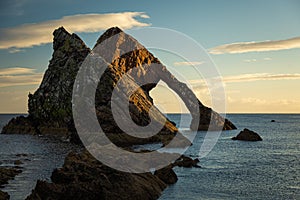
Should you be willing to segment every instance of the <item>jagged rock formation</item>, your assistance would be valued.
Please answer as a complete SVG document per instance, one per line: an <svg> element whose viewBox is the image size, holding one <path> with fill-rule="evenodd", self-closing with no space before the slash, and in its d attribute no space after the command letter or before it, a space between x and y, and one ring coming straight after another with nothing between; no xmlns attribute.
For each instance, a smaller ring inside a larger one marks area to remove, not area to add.
<svg viewBox="0 0 300 200"><path fill-rule="evenodd" d="M240 132L237 136L232 138L232 140L236 140L251 141L262 141L262 138L255 132L245 128L244 130Z"/></svg>
<svg viewBox="0 0 300 200"><path fill-rule="evenodd" d="M76 34L69 34L63 27L53 32L54 37L53 48L54 51L47 70L44 75L41 85L33 95L29 93L28 108L29 116L31 117L35 127L37 127L37 131L43 134L64 134L68 133L68 125L72 123L72 106L71 104L73 84L79 68L81 64L90 52L90 50Z"/></svg>
<svg viewBox="0 0 300 200"><path fill-rule="evenodd" d="M73 85L79 68L81 64L88 54L89 54L90 50L76 34L70 34L62 27L54 31L53 54L49 64L49 66L45 73L41 84L34 94L29 94L28 105L28 109L29 117L19 117L10 121L8 125L3 128L2 133L42 134L58 135L62 137L69 137L73 129L71 128L72 124L72 111L71 102Z"/></svg>
<svg viewBox="0 0 300 200"><path fill-rule="evenodd" d="M188 88L186 84L182 83L175 78L159 60L155 57L144 47L133 38L125 33L117 27L114 27L105 32L98 40L96 46L106 41L109 45L103 45L97 52L110 63L115 67L114 70L122 74L127 72L135 67L135 70L129 74L133 77L136 82L141 83L148 82L153 83L142 86L143 90L149 95L150 90L153 89L160 80L164 82L181 97L183 101L193 116L193 120L190 126L192 130L208 130L210 122L211 124L210 130L226 130L237 129L229 120L225 119L211 109L205 106L200 102L192 91ZM110 53L105 52L106 48L112 49Z"/></svg>
<svg viewBox="0 0 300 200"><path fill-rule="evenodd" d="M94 158L86 151L78 154L75 153L71 153L66 157L65 162L62 168L54 170L51 177L52 183L49 183L45 181L38 181L36 186L31 195L26 199L29 200L56 199L93 200L103 199L104 200L129 200L134 199L138 200L142 199L149 200L153 200L158 198L163 190L167 187L167 183L162 180L157 176L150 173L136 174L121 172L108 167L104 165ZM169 177L173 184L177 177L171 167L166 170L172 175Z"/></svg>
<svg viewBox="0 0 300 200"><path fill-rule="evenodd" d="M124 146L131 144L154 142L162 142L167 143L178 131L174 124L167 120L159 110L154 107L154 120L159 121L163 118L166 121L160 133L150 138L144 139L139 139L123 133L116 124L113 118L111 110L111 94L118 81L127 73L130 78L127 83L128 86L127 91L135 87L138 83L150 82L151 84L144 85L137 90L130 96L129 105L130 116L136 124L144 126L150 123L149 110L153 105L153 101L149 94L150 90L154 88L159 81L162 80L181 97L194 118L191 125L191 129L196 130L207 130L211 122L211 130L228 130L236 128L232 123L201 103L190 89L185 84L178 81L157 58L156 58L144 47L133 38L122 31L119 28L115 27L108 30L99 38L93 51L100 54L107 63L107 68L100 80L95 97L95 106L99 122L105 133L109 135L110 139L119 145ZM70 137L76 141L76 131L74 126L71 103L73 86L79 68L84 60L91 51L76 34L70 34L62 27L54 31L53 55L41 84L37 91L33 94L29 94L28 107L29 116L25 118L20 118L14 119L3 129L2 133L20 133L41 134L58 135L64 137ZM85 81L90 81L88 76ZM200 110L200 114L194 111ZM190 100L195 98L195 102Z"/></svg>

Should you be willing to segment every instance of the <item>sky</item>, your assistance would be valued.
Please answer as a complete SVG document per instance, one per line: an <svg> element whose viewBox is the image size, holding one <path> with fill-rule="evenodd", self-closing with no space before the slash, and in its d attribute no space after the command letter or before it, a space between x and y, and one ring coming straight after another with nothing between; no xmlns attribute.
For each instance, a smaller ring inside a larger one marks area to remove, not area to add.
<svg viewBox="0 0 300 200"><path fill-rule="evenodd" d="M208 1L196 0L183 1L171 0L157 1L119 0L104 1L100 0L55 0L51 1L39 0L1 0L0 5L0 95L1 99L0 113L27 113L27 97L29 92L33 93L37 88L47 67L52 54L52 31L63 25L69 32L78 34L86 43L89 47L93 47L98 37L108 28L112 26L120 26L125 32L129 32L133 29L145 27L158 27L174 30L186 35L202 46L215 64L223 80L226 95L225 100L227 113L300 113L300 61L300 1L294 0L263 0L242 1L234 0L227 1L215 0ZM177 57L154 50L154 54L165 64L170 71L186 76L192 84L195 93L206 105L211 106L211 96L207 90L200 86L204 84L200 77L194 77L193 65L201 65L203 62L201 58L187 62ZM156 87L151 94L155 100L155 104L165 112L180 112L180 106L172 92L162 87Z"/></svg>

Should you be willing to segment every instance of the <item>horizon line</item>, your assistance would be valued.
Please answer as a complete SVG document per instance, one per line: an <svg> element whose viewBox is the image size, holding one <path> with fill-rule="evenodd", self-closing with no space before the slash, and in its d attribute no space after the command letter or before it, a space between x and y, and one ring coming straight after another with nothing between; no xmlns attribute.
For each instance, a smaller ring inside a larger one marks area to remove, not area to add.
<svg viewBox="0 0 300 200"><path fill-rule="evenodd" d="M261 112L256 112L258 113L254 112L253 113L247 112L230 112L226 113L218 113L222 115L226 114L224 115L231 114L300 114L300 111L299 113L297 112L273 112L275 113L271 112L265 112L267 113ZM14 112L16 113L12 112L13 113L5 112L0 112L0 115L28 115L28 113ZM183 113L172 112L168 113L162 113L165 114L190 114L188 113Z"/></svg>

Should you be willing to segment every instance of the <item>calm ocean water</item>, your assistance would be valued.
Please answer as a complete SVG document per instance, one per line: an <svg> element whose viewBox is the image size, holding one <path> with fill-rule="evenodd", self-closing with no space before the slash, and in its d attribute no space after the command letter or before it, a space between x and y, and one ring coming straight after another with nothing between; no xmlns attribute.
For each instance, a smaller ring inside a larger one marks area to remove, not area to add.
<svg viewBox="0 0 300 200"><path fill-rule="evenodd" d="M300 115L264 114L233 114L227 116L238 128L238 130L228 131L223 132L213 150L205 157L201 159L200 164L203 168L194 168L190 169L174 168L179 178L177 183L167 188L163 193L160 200L203 199L300 199ZM23 135L0 135L0 163L2 166L11 165L13 160L23 159L23 173L20 174L2 190L9 192L13 200L24 199L31 191L35 184L37 179L44 179L48 180L53 169L62 165L64 158L68 151L76 148L76 146L42 137ZM260 134L263 139L261 142L252 142L232 141L230 138L236 135L242 128L248 128ZM197 157L201 145L205 136L205 132L198 132L194 141L194 145L189 148L185 154L193 157ZM0 115L0 128L14 115ZM180 115L168 115L170 119L179 124L180 119ZM25 153L29 155L25 157L15 157L20 153ZM277 121L271 124L271 120ZM188 126L188 123L182 122Z"/></svg>
<svg viewBox="0 0 300 200"><path fill-rule="evenodd" d="M78 149L78 146L45 137L26 135L6 135L0 134L0 166L14 166L14 161L19 160L24 163L21 165L23 172L15 177L15 179L10 181L2 190L9 193L11 200L24 200L31 192L31 191L35 186L38 179L50 181L50 177L54 169L62 166L65 157L69 151ZM18 115L8 115L0 114L0 130L13 117ZM24 156L18 156L18 154L27 154Z"/></svg>
<svg viewBox="0 0 300 200"><path fill-rule="evenodd" d="M203 168L184 169L178 168L175 170L179 178L178 182L165 190L159 200L182 199L189 199L193 200L208 199L300 199L300 115L268 114L233 114L227 116L238 128L238 130L228 131L224 131L221 135L217 143L209 155L201 159L200 164ZM237 135L240 130L246 128L258 132L263 139L261 142L254 142L232 141L231 137ZM189 148L185 154L196 157L199 152L200 145L194 145ZM194 141L195 144L202 144L206 132L199 132ZM177 124L180 119L178 115L169 115ZM270 122L275 119L275 123Z"/></svg>

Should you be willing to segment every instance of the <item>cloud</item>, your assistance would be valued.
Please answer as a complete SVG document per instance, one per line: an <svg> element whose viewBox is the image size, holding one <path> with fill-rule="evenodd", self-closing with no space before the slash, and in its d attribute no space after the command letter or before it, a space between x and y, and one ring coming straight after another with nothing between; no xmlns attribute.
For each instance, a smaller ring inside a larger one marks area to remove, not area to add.
<svg viewBox="0 0 300 200"><path fill-rule="evenodd" d="M278 80L300 80L300 74L297 73L293 74L279 74L261 73L255 73L253 74L244 74L232 76L229 76L223 77L223 82L227 83L240 82L244 82L259 81Z"/></svg>
<svg viewBox="0 0 300 200"><path fill-rule="evenodd" d="M9 53L13 53L11 54L15 53L24 52L24 50L22 49L14 48L10 48L9 51Z"/></svg>
<svg viewBox="0 0 300 200"><path fill-rule="evenodd" d="M227 83L248 82L257 81L261 81L280 80L300 80L300 75L299 73L289 74L279 74L261 73L255 73L251 74L242 74L230 76L219 77L215 77L210 80L208 80L210 84L211 83L215 83L213 82L220 83L220 82ZM194 88L201 88L206 84L204 80L189 80L189 82L193 87Z"/></svg>
<svg viewBox="0 0 300 200"><path fill-rule="evenodd" d="M149 19L151 17L146 14L141 14L139 17L146 19Z"/></svg>
<svg viewBox="0 0 300 200"><path fill-rule="evenodd" d="M122 13L94 14L81 14L69 16L66 16L60 19L55 20L51 20L42 22L30 24L24 24L16 27L8 28L4 28L0 29L0 49L19 48L26 48L31 47L36 45L40 45L52 42L52 34L53 30L63 25L67 30L71 32L84 33L90 33L102 31L114 26L118 26L123 29L129 29L135 27L142 27L151 25L137 20L136 18L149 18L149 16L142 12L124 12Z"/></svg>
<svg viewBox="0 0 300 200"><path fill-rule="evenodd" d="M226 53L233 54L239 53L256 52L272 51L283 50L292 49L296 48L300 48L300 37L294 37L296 38L291 38L283 40L263 41L258 42L254 41L250 42L243 42L227 44L221 45L210 49L209 52L211 54L228 54Z"/></svg>
<svg viewBox="0 0 300 200"><path fill-rule="evenodd" d="M25 85L36 85L40 84L41 80L43 76L43 73L39 73L35 72L35 69L18 67L14 67L16 68L8 68L0 69L0 87L18 86Z"/></svg>
<svg viewBox="0 0 300 200"><path fill-rule="evenodd" d="M273 59L271 58L267 57L263 59L266 61L269 61Z"/></svg>
<svg viewBox="0 0 300 200"><path fill-rule="evenodd" d="M245 62L249 62L247 63L252 62L256 62L258 60L256 59L247 59L245 60L243 61Z"/></svg>
<svg viewBox="0 0 300 200"><path fill-rule="evenodd" d="M26 74L30 74L34 73L35 69L29 68L17 67L13 67L15 68L4 68L0 69L0 76L7 75L13 75Z"/></svg>
<svg viewBox="0 0 300 200"><path fill-rule="evenodd" d="M264 61L268 61L272 60L272 58L266 57L265 58L259 59L253 59L255 58L250 59L246 59L243 61L249 63L253 62Z"/></svg>
<svg viewBox="0 0 300 200"><path fill-rule="evenodd" d="M259 106L271 106L269 107L277 106L278 108L279 104L281 106L292 106L300 108L299 106L300 104L300 100L294 99L280 99L268 100L259 98L255 98L251 97L234 99L232 97L228 96L227 95L227 99L228 103L234 103L235 106L237 103L246 105Z"/></svg>
<svg viewBox="0 0 300 200"><path fill-rule="evenodd" d="M196 61L192 62L176 62L172 63L175 65L173 66L191 66L200 65L204 63L204 62L199 61Z"/></svg>
<svg viewBox="0 0 300 200"><path fill-rule="evenodd" d="M241 103L246 104L263 105L270 103L271 102L269 102L264 99L254 98L250 97L248 98L242 98L240 101Z"/></svg>

